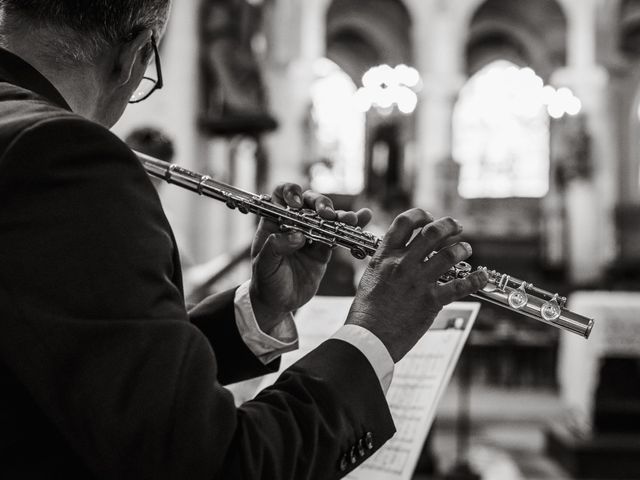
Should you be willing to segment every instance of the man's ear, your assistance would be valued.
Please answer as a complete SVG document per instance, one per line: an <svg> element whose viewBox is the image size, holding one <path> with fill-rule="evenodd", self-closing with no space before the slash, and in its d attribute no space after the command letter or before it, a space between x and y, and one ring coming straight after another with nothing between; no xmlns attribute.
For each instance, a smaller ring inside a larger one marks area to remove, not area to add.
<svg viewBox="0 0 640 480"><path fill-rule="evenodd" d="M138 64L145 68L147 63L149 53L148 50L153 33L152 29L147 29L142 31L126 43L122 45L114 61L113 70L118 85L123 86L129 82L133 74L134 69Z"/></svg>

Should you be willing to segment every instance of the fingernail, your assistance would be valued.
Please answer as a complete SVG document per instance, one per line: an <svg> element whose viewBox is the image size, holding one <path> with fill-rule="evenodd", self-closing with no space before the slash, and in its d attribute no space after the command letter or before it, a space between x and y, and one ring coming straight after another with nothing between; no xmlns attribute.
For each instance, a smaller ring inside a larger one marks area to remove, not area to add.
<svg viewBox="0 0 640 480"><path fill-rule="evenodd" d="M463 226L462 225L457 219L453 219L454 222L457 226L458 231L462 231L463 230Z"/></svg>
<svg viewBox="0 0 640 480"><path fill-rule="evenodd" d="M472 248L470 244L466 242L461 242L461 244L466 251L470 254L472 253Z"/></svg>
<svg viewBox="0 0 640 480"><path fill-rule="evenodd" d="M302 200L300 196L301 195L295 194L294 193L292 197L294 201L295 202L300 205L302 204Z"/></svg>

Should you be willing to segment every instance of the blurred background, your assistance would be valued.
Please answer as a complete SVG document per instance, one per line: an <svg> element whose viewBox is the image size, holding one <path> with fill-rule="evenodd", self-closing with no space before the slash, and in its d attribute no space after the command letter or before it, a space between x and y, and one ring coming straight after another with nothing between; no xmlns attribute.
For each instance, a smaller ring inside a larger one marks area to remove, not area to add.
<svg viewBox="0 0 640 480"><path fill-rule="evenodd" d="M331 195L338 208L372 207L376 215L369 230L381 235L397 213L413 206L459 219L474 250L472 264L488 266L568 297L571 308L598 321L589 342L484 303L415 474L416 478L551 479L586 478L640 478L640 267L640 0L194 0L175 3L171 22L160 48L166 86L145 102L130 107L114 131L138 149L243 188L266 193L281 181L294 181ZM188 295L192 301L249 277L248 249L256 220L175 187L158 186L181 249ZM337 251L320 292L327 295L352 295L364 265Z"/></svg>

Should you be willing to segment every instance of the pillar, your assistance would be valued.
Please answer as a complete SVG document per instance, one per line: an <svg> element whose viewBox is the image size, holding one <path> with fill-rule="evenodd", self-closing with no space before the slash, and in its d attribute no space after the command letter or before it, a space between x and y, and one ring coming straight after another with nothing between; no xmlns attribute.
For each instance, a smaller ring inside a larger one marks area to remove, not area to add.
<svg viewBox="0 0 640 480"><path fill-rule="evenodd" d="M599 280L615 254L615 237L614 210L616 199L616 160L613 134L607 97L608 75L606 69L596 63L596 17L598 9L598 0L586 0L574 1L564 0L565 8L568 18L568 56L567 67L556 72L551 80L555 86L569 86L583 103L582 114L586 116L588 130L591 136L591 154L593 165L593 174L590 178L576 179L568 183L566 195L569 271L574 284L589 284Z"/></svg>
<svg viewBox="0 0 640 480"><path fill-rule="evenodd" d="M444 162L451 161L452 141L452 118L455 101L466 77L463 70L464 22L454 2L443 2L436 0L414 0L409 2L412 10L415 65L420 72L425 86L419 94L419 102L416 113L416 143L414 165L415 172L414 201L416 206L427 209L436 215L443 215L453 213L443 211L444 193L442 189L446 179L440 178L447 169L441 168Z"/></svg>
<svg viewBox="0 0 640 480"><path fill-rule="evenodd" d="M279 129L266 140L270 159L267 183L271 188L282 181L302 182L304 178L302 166L306 155L306 146L304 142L304 124L311 100L310 93L312 83L314 79L313 68L315 61L325 56L326 46L326 13L330 0L277 0L271 13L270 52L266 68L267 82L269 89L271 109L280 123Z"/></svg>

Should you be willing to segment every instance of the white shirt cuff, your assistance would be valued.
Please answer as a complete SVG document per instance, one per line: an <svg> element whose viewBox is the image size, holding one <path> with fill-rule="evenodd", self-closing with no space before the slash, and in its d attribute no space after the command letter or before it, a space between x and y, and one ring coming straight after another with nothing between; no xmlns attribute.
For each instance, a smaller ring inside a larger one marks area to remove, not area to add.
<svg viewBox="0 0 640 480"><path fill-rule="evenodd" d="M340 328L331 338L338 339L349 343L361 351L369 361L373 368L380 382L383 392L386 394L390 386L394 370L394 363L387 349L380 339L370 331L360 326L348 324Z"/></svg>
<svg viewBox="0 0 640 480"><path fill-rule="evenodd" d="M266 365L283 354L298 348L298 333L291 313L283 314L278 324L267 334L260 329L251 304L249 292L250 281L246 281L236 291L234 301L236 323L240 334L247 346L262 363Z"/></svg>

